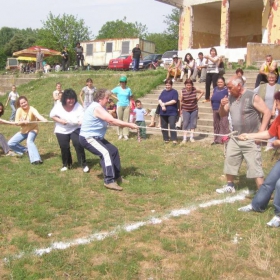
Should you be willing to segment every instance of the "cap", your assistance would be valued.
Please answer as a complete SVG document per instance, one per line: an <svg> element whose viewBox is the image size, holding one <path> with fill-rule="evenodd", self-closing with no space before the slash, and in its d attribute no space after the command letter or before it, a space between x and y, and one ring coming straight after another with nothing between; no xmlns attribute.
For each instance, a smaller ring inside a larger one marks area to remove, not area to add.
<svg viewBox="0 0 280 280"><path fill-rule="evenodd" d="M178 56L179 55L175 54L171 57L174 58L178 58Z"/></svg>
<svg viewBox="0 0 280 280"><path fill-rule="evenodd" d="M127 82L127 77L125 76L121 76L119 82Z"/></svg>

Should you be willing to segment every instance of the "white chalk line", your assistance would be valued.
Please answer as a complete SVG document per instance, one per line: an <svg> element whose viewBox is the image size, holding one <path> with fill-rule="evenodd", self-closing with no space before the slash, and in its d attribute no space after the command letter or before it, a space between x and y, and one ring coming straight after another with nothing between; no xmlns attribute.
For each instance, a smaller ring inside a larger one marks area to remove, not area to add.
<svg viewBox="0 0 280 280"><path fill-rule="evenodd" d="M236 195L226 197L222 199L216 199L212 200L185 208L171 210L169 214L164 215L160 217L152 217L147 220L133 223L122 226L118 226L113 230L108 232L104 232L96 233L92 234L87 237L78 238L67 242L55 242L51 243L49 247L45 248L36 249L32 252L27 254L27 253L22 252L14 256L4 258L4 262L8 262L12 259L19 259L28 255L42 256L42 255L50 253L54 250L64 250L74 246L84 245L89 244L96 241L101 241L106 238L118 235L121 231L130 232L134 231L144 226L151 225L159 224L171 218L176 217L189 215L192 212L200 208L205 208L210 207L214 205L218 205L228 203L233 203L237 201L244 200L249 193L249 189L238 192Z"/></svg>

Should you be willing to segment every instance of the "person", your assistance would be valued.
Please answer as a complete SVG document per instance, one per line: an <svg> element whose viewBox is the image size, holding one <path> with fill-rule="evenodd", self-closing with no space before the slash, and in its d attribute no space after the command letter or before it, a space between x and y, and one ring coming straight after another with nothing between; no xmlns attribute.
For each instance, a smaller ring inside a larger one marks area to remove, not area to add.
<svg viewBox="0 0 280 280"><path fill-rule="evenodd" d="M169 126L171 131L170 132L170 138L172 142L173 140L173 144L177 144L177 134L175 124L176 124L176 120L178 116L178 91L172 88L173 82L170 78L165 81L165 88L161 93L158 100L160 107L160 112L159 112L161 124L162 132L163 139L165 143L168 143L169 141L168 124Z"/></svg>
<svg viewBox="0 0 280 280"><path fill-rule="evenodd" d="M132 50L131 58L133 59L133 69L134 71L138 71L139 69L139 63L141 58L142 60L142 55L141 50L138 43L137 45L136 43L136 48L135 46Z"/></svg>
<svg viewBox="0 0 280 280"><path fill-rule="evenodd" d="M224 97L228 97L228 90L225 84L225 80L223 77L219 77L217 81L217 87L214 88L212 97L210 98L211 100L211 104L213 112L213 117L214 137L214 141L210 144L212 145L225 143L228 139L224 137L217 135L218 134L225 134L223 135L229 134L230 130L229 129L229 121L227 116L220 116L219 111L221 101Z"/></svg>
<svg viewBox="0 0 280 280"><path fill-rule="evenodd" d="M11 151L5 138L3 134L0 133L0 146L2 147L3 151L6 156L15 156L16 154ZM2 120L1 118L4 113L5 109L4 110L4 106L0 101L0 124L6 124L15 125L15 123L10 121Z"/></svg>
<svg viewBox="0 0 280 280"><path fill-rule="evenodd" d="M267 207L273 193L275 191L273 203L275 208L274 211L275 215L267 224L268 226L275 227L280 227L280 171L279 173L280 165L280 161L278 160L270 172L267 176L265 180L249 205L241 207L237 210L244 212L254 211L259 212L264 212ZM268 139L272 137L277 137L278 139L274 140L273 145L276 149L280 147L280 117L279 115L268 130L256 133L244 133L238 136L239 141L251 141L263 139L264 140ZM277 91L274 96L276 103L277 109L280 110L280 91Z"/></svg>
<svg viewBox="0 0 280 280"><path fill-rule="evenodd" d="M117 107L113 100L113 99L110 98L108 101L107 110L109 114L110 114L115 118L117 118L117 112L116 114L117 108Z"/></svg>
<svg viewBox="0 0 280 280"><path fill-rule="evenodd" d="M275 73L277 77L276 82L278 79L278 75L279 77L277 62L274 60L273 59L271 55L267 55L266 57L266 61L261 65L259 72L256 79L255 88L257 88L260 84L262 82L267 83L268 81L267 77L269 73Z"/></svg>
<svg viewBox="0 0 280 280"><path fill-rule="evenodd" d="M219 76L219 69L218 69L220 58L219 60L216 49L212 47L210 50L210 55L205 55L204 57L206 60L207 67L206 69L206 73L205 96L205 100L202 102L210 102L210 91L211 85L212 83L214 89L217 85L217 80Z"/></svg>
<svg viewBox="0 0 280 280"><path fill-rule="evenodd" d="M190 53L187 53L182 63L182 69L180 79L180 81L183 81L184 74L186 73L187 75L187 79L191 79L190 78L194 71L195 67L195 61Z"/></svg>
<svg viewBox="0 0 280 280"><path fill-rule="evenodd" d="M62 71L67 71L69 66L69 54L66 46L64 46L64 48L62 52L61 51L62 61Z"/></svg>
<svg viewBox="0 0 280 280"><path fill-rule="evenodd" d="M56 89L57 90L53 91L53 95L54 105L55 105L61 102L61 98L63 93L62 87L60 82L57 82L56 85Z"/></svg>
<svg viewBox="0 0 280 280"><path fill-rule="evenodd" d="M60 64L56 64L55 67L55 72L60 72L61 71L61 67Z"/></svg>
<svg viewBox="0 0 280 280"><path fill-rule="evenodd" d="M130 111L129 122L133 122L134 123L136 119L135 116L136 118L136 113L134 111L135 107L136 109L136 104L134 99L133 96L130 98Z"/></svg>
<svg viewBox="0 0 280 280"><path fill-rule="evenodd" d="M46 73L50 72L51 68L49 64L46 63L43 68L44 68L44 73Z"/></svg>
<svg viewBox="0 0 280 280"><path fill-rule="evenodd" d="M45 122L47 121L34 107L30 106L26 97L24 96L19 96L17 103L18 108L16 112L15 121L21 128L20 132L16 133L8 142L9 148L20 156L24 154L28 153L29 157L31 163L37 165L43 163L37 148L34 142L38 134L38 120ZM26 140L27 147L25 147L20 144L24 140Z"/></svg>
<svg viewBox="0 0 280 280"><path fill-rule="evenodd" d="M198 53L198 58L196 59L194 71L192 75L192 79L195 83L198 76L199 80L199 83L205 82L206 80L206 67L207 69L206 60L203 56L203 53L201 52Z"/></svg>
<svg viewBox="0 0 280 280"><path fill-rule="evenodd" d="M113 125L125 127L133 129L137 129L137 125L133 123L125 122L119 119L113 118L106 110L106 106L108 102L111 92L105 89L98 89L94 97L94 101L90 105L85 111L81 128L79 139L81 145L91 153L100 157L100 163L103 169L104 183L105 187L112 190L121 191L122 187L117 184L122 183L129 182L121 177L121 165L119 153L117 148L104 138L105 136L108 125Z"/></svg>
<svg viewBox="0 0 280 280"><path fill-rule="evenodd" d="M189 130L190 132L190 142L195 142L194 137L194 131L197 125L198 113L198 100L203 96L204 92L200 90L197 90L193 85L193 81L190 79L186 79L185 84L184 82L185 88L182 89L182 91L180 105L180 114L182 115L183 121L183 125L182 129L184 130L182 145L186 143L187 141L187 136ZM196 95L199 94L199 96Z"/></svg>
<svg viewBox="0 0 280 280"><path fill-rule="evenodd" d="M54 133L55 133L60 147L62 159L62 167L60 170L63 172L68 170L72 168L72 157L70 147L70 140L72 140L73 145L75 149L78 163L82 168L85 173L89 172L89 168L87 164L86 159L84 148L80 145L79 138L80 128L82 121L84 111L82 106L77 102L77 97L76 92L70 88L65 90L62 95L61 101L62 102L53 107L50 113L50 117L55 121L55 126Z"/></svg>
<svg viewBox="0 0 280 280"><path fill-rule="evenodd" d="M18 98L19 98L19 95L16 90L16 86L14 84L12 87L12 91L9 93L8 98L6 102L5 106L7 106L9 101L10 101L10 105L12 112L9 120L12 121L16 120L15 119L16 110L15 106Z"/></svg>
<svg viewBox="0 0 280 280"><path fill-rule="evenodd" d="M169 66L166 78L164 81L164 82L168 79L172 77L173 77L172 82L173 83L177 77L180 77L181 73L182 64L182 60L177 57L179 56L175 54L172 58L173 60L171 65Z"/></svg>
<svg viewBox="0 0 280 280"><path fill-rule="evenodd" d="M43 61L44 55L41 51L41 48L38 48L36 55L36 71L43 71Z"/></svg>
<svg viewBox="0 0 280 280"><path fill-rule="evenodd" d="M130 88L128 87L127 86L127 77L125 76L121 76L119 80L120 84L120 85L112 89L112 98L118 100L117 105L117 113L118 119L122 121L127 122L129 121L130 113L130 100L132 96L132 92ZM124 136L124 140L128 140L129 131L127 126L123 128L122 126L118 127L118 140L121 140Z"/></svg>
<svg viewBox="0 0 280 280"><path fill-rule="evenodd" d="M96 90L96 87L94 87L93 82L94 81L90 78L89 77L86 81L86 86L82 88L82 89L79 96L80 98L81 103L85 110L93 101L93 97ZM84 99L83 97L84 94Z"/></svg>
<svg viewBox="0 0 280 280"><path fill-rule="evenodd" d="M261 131L265 130L270 119L271 115L270 111L267 107L262 99L258 95L251 91L244 88L242 79L235 76L228 81L227 86L228 90L230 93L229 97L224 97L221 101L220 109L219 110L221 117L227 116L229 111L231 115L232 119L233 130L240 134ZM234 178L238 173L239 168L244 157L247 164L247 178L255 178L258 189L263 182L263 172L261 162L261 147L252 140L243 141L239 141L234 137L230 137L227 145L227 149L224 166L224 173L226 174L227 184L215 191L219 193L235 193ZM262 121L260 121L260 114L262 114Z"/></svg>
<svg viewBox="0 0 280 280"><path fill-rule="evenodd" d="M246 77L244 76L244 72L241 68L237 68L235 74L236 72L236 76L242 78L243 82L243 86L245 86L246 82Z"/></svg>
<svg viewBox="0 0 280 280"><path fill-rule="evenodd" d="M85 61L82 58L83 52L83 48L84 47L80 46L80 42L77 42L76 47L74 49L76 53L76 59L77 67L79 68L81 65L83 70L84 67L83 61Z"/></svg>
<svg viewBox="0 0 280 280"><path fill-rule="evenodd" d="M160 122L159 113L160 109L160 105L158 104L157 108L154 108L149 111L148 114L151 118L150 123L148 126L149 127L155 127L156 125L156 119L158 116L158 123L157 128L160 128L161 127Z"/></svg>
<svg viewBox="0 0 280 280"><path fill-rule="evenodd" d="M135 101L136 107L133 111L136 115L136 123L139 128L140 139L146 139L146 129L145 116L147 115L147 111L143 108L142 109L142 104L140 100L137 100Z"/></svg>

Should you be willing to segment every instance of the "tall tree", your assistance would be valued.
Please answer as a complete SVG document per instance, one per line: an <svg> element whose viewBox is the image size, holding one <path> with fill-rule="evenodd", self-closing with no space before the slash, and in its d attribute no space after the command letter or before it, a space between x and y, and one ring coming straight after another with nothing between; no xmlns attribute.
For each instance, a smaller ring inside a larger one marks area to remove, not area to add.
<svg viewBox="0 0 280 280"><path fill-rule="evenodd" d="M167 25L167 29L163 32L166 34L170 36L170 37L173 41L173 47L170 48L173 49L178 49L179 31L180 12L180 10L176 8L174 8L173 10L172 8L172 13L168 15L165 16L164 24L165 22Z"/></svg>
<svg viewBox="0 0 280 280"><path fill-rule="evenodd" d="M159 54L163 54L165 52L170 50L177 49L177 44L174 49L174 46L173 37L170 36L170 35L163 33L151 33L147 35L146 39L155 43L155 52Z"/></svg>

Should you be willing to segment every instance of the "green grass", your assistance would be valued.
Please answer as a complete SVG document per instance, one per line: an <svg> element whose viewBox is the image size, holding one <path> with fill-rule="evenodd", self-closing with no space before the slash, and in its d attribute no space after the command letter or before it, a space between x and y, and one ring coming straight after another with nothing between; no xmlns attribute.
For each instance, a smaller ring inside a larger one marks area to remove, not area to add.
<svg viewBox="0 0 280 280"><path fill-rule="evenodd" d="M85 175L78 166L66 172L60 172L61 160L59 148L53 132L53 124L41 124L36 143L44 161L44 165L36 166L31 165L27 157L19 158L1 157L0 244L0 279L198 279L276 279L279 274L279 229L266 228L266 223L273 215L272 201L265 213L239 213L236 208L248 204L250 200L196 209L188 215L164 220L159 224L144 226L132 232L125 232L120 226L147 220L152 216L161 218L166 216L173 209L187 208L209 200L225 198L215 193L215 189L224 183L223 170L223 149L219 146L210 146L211 139L182 146L164 145L161 136L152 136L147 140L139 143L134 133L129 141L117 141L116 130L110 129L107 134L107 139L117 146L120 152L122 165L122 173L130 182L122 192L112 192L103 187L102 174L98 158L87 152L87 157L91 171ZM40 113L48 115L52 105L52 92L57 81L62 82L64 88L73 87L78 93L87 77L91 77L97 87L106 87L111 88L117 84L118 76L111 72L76 75L68 78L62 76L43 78L18 88L19 93L27 96L31 103ZM86 245L74 246L64 250L56 250L42 256L35 256L32 252L36 249L49 247L53 242L68 241L89 236L95 233L112 231L117 230L116 234L101 241L95 241ZM133 93L138 94L137 88L153 86L163 79L162 73L153 72L128 73L129 84ZM245 178L246 169L243 165L236 183L238 189L255 188L254 182ZM264 170L266 175L275 162L269 153L263 153ZM19 128L1 125L1 132L9 139ZM231 242L238 233L238 244ZM4 118L9 118L10 111L8 107ZM74 163L77 158L72 147ZM15 257L24 252L21 258Z"/></svg>

